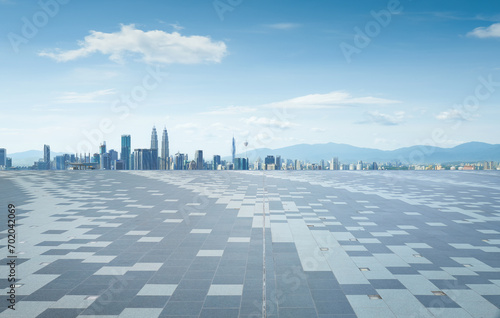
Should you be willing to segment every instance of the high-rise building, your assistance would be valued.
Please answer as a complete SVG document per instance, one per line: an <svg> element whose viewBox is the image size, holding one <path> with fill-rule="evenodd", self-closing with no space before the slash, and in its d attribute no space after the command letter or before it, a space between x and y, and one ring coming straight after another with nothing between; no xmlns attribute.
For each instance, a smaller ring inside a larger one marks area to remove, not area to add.
<svg viewBox="0 0 500 318"><path fill-rule="evenodd" d="M50 146L48 145L44 145L44 158L43 158L46 166L45 168L46 170L50 170Z"/></svg>
<svg viewBox="0 0 500 318"><path fill-rule="evenodd" d="M106 143L104 140L103 144L100 145L99 150L99 154L105 154L107 152L106 149Z"/></svg>
<svg viewBox="0 0 500 318"><path fill-rule="evenodd" d="M6 159L6 163L5 167L8 169L12 168L12 158L8 157Z"/></svg>
<svg viewBox="0 0 500 318"><path fill-rule="evenodd" d="M174 169L177 170L184 170L184 161L187 160L185 155L180 153L177 153L175 156L175 162Z"/></svg>
<svg viewBox="0 0 500 318"><path fill-rule="evenodd" d="M109 156L107 152L106 146L106 142L104 140L103 144L100 145L99 150L99 159L100 169L105 170L103 169L109 170L110 168Z"/></svg>
<svg viewBox="0 0 500 318"><path fill-rule="evenodd" d="M162 138L161 160L161 162L160 169L165 170L169 170L169 163L170 159L169 150L169 144L168 133L166 127L165 127L163 131Z"/></svg>
<svg viewBox="0 0 500 318"><path fill-rule="evenodd" d="M110 160L114 161L118 160L118 152L113 149L112 148L109 152L110 158Z"/></svg>
<svg viewBox="0 0 500 318"><path fill-rule="evenodd" d="M281 170L282 168L282 163L281 156L277 156L276 159L276 170Z"/></svg>
<svg viewBox="0 0 500 318"><path fill-rule="evenodd" d="M213 158L213 170L217 170L219 165L221 164L221 159L220 155L214 155Z"/></svg>
<svg viewBox="0 0 500 318"><path fill-rule="evenodd" d="M6 166L7 154L7 150L4 148L0 148L0 166Z"/></svg>
<svg viewBox="0 0 500 318"><path fill-rule="evenodd" d="M135 149L134 152L134 170L153 170L151 166L152 162L153 162L152 157L152 150L150 149Z"/></svg>
<svg viewBox="0 0 500 318"><path fill-rule="evenodd" d="M131 136L129 135L122 135L121 138L121 149L120 158L123 163L124 170L130 170L132 169L131 164L131 157L130 159L131 153Z"/></svg>
<svg viewBox="0 0 500 318"><path fill-rule="evenodd" d="M196 170L203 170L203 151L201 150L197 150L195 153L195 160L194 160L196 163Z"/></svg>
<svg viewBox="0 0 500 318"><path fill-rule="evenodd" d="M340 168L339 164L338 157L334 157L330 163L330 170L339 170Z"/></svg>
<svg viewBox="0 0 500 318"><path fill-rule="evenodd" d="M356 167L356 170L363 170L363 163L362 161L358 161L358 163Z"/></svg>
<svg viewBox="0 0 500 318"><path fill-rule="evenodd" d="M114 170L116 166L116 161L118 161L118 152L112 149L108 152L107 157L109 158L108 161L107 163L106 161L105 169L110 170Z"/></svg>
<svg viewBox="0 0 500 318"><path fill-rule="evenodd" d="M248 160L245 158L235 158L234 165L234 170L249 170L248 164Z"/></svg>
<svg viewBox="0 0 500 318"><path fill-rule="evenodd" d="M151 152L151 160L150 167L151 165L151 170L158 170L158 141L157 132L155 127L153 127L151 137L151 148L150 146Z"/></svg>
<svg viewBox="0 0 500 318"><path fill-rule="evenodd" d="M269 170L268 167L268 165L275 165L276 161L275 162L275 157L271 155L268 155L265 159L264 163L265 163L264 171L265 170Z"/></svg>
<svg viewBox="0 0 500 318"><path fill-rule="evenodd" d="M235 139L233 135L232 142L232 162L234 163L236 152Z"/></svg>

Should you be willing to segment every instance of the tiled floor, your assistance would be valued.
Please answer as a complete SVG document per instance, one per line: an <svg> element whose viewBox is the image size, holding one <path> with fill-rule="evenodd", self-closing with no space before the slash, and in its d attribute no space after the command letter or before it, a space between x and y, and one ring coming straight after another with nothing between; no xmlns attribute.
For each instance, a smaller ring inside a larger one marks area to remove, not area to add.
<svg viewBox="0 0 500 318"><path fill-rule="evenodd" d="M8 309L6 300L0 308L0 317L262 317L264 311L269 318L303 317L500 317L500 172L339 172L278 172L78 171L26 172L0 172L1 209L6 213L8 202L17 205L17 297L16 312ZM7 218L3 217L0 226L0 255L2 264L7 264ZM0 287L6 299L8 267L0 264Z"/></svg>

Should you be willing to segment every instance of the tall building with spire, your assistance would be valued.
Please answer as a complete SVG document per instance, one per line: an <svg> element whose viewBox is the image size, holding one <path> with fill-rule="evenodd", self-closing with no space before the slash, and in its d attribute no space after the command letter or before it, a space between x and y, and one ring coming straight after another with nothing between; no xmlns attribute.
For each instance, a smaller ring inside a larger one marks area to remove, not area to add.
<svg viewBox="0 0 500 318"><path fill-rule="evenodd" d="M235 159L236 152L235 139L233 134L232 143L232 163L234 163Z"/></svg>
<svg viewBox="0 0 500 318"><path fill-rule="evenodd" d="M158 141L157 132L155 126L153 126L151 137L151 145L150 150L151 148L151 165L150 163L151 170L158 170Z"/></svg>
<svg viewBox="0 0 500 318"><path fill-rule="evenodd" d="M162 137L161 162L160 169L165 170L169 170L169 158L169 144L168 133L166 127L165 127L163 131Z"/></svg>

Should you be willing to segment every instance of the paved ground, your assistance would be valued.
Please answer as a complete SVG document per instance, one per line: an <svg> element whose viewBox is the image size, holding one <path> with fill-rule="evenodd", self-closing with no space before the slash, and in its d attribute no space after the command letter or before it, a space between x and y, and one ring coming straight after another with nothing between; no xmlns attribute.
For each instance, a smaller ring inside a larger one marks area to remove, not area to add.
<svg viewBox="0 0 500 318"><path fill-rule="evenodd" d="M50 172L0 172L0 199L2 214L0 228L0 285L2 289L0 317L263 317L263 307L268 317L454 317L500 317L500 172L327 172L113 172L56 171ZM16 311L7 309L8 276L7 221L7 203L17 206L16 267Z"/></svg>

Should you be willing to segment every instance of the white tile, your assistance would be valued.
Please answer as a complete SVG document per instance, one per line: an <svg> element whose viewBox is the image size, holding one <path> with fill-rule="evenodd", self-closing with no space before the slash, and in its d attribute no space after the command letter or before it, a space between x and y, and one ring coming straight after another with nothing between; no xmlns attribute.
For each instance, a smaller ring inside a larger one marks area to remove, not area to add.
<svg viewBox="0 0 500 318"><path fill-rule="evenodd" d="M243 293L243 285L235 284L212 284L209 290L207 295L210 296L241 296Z"/></svg>

